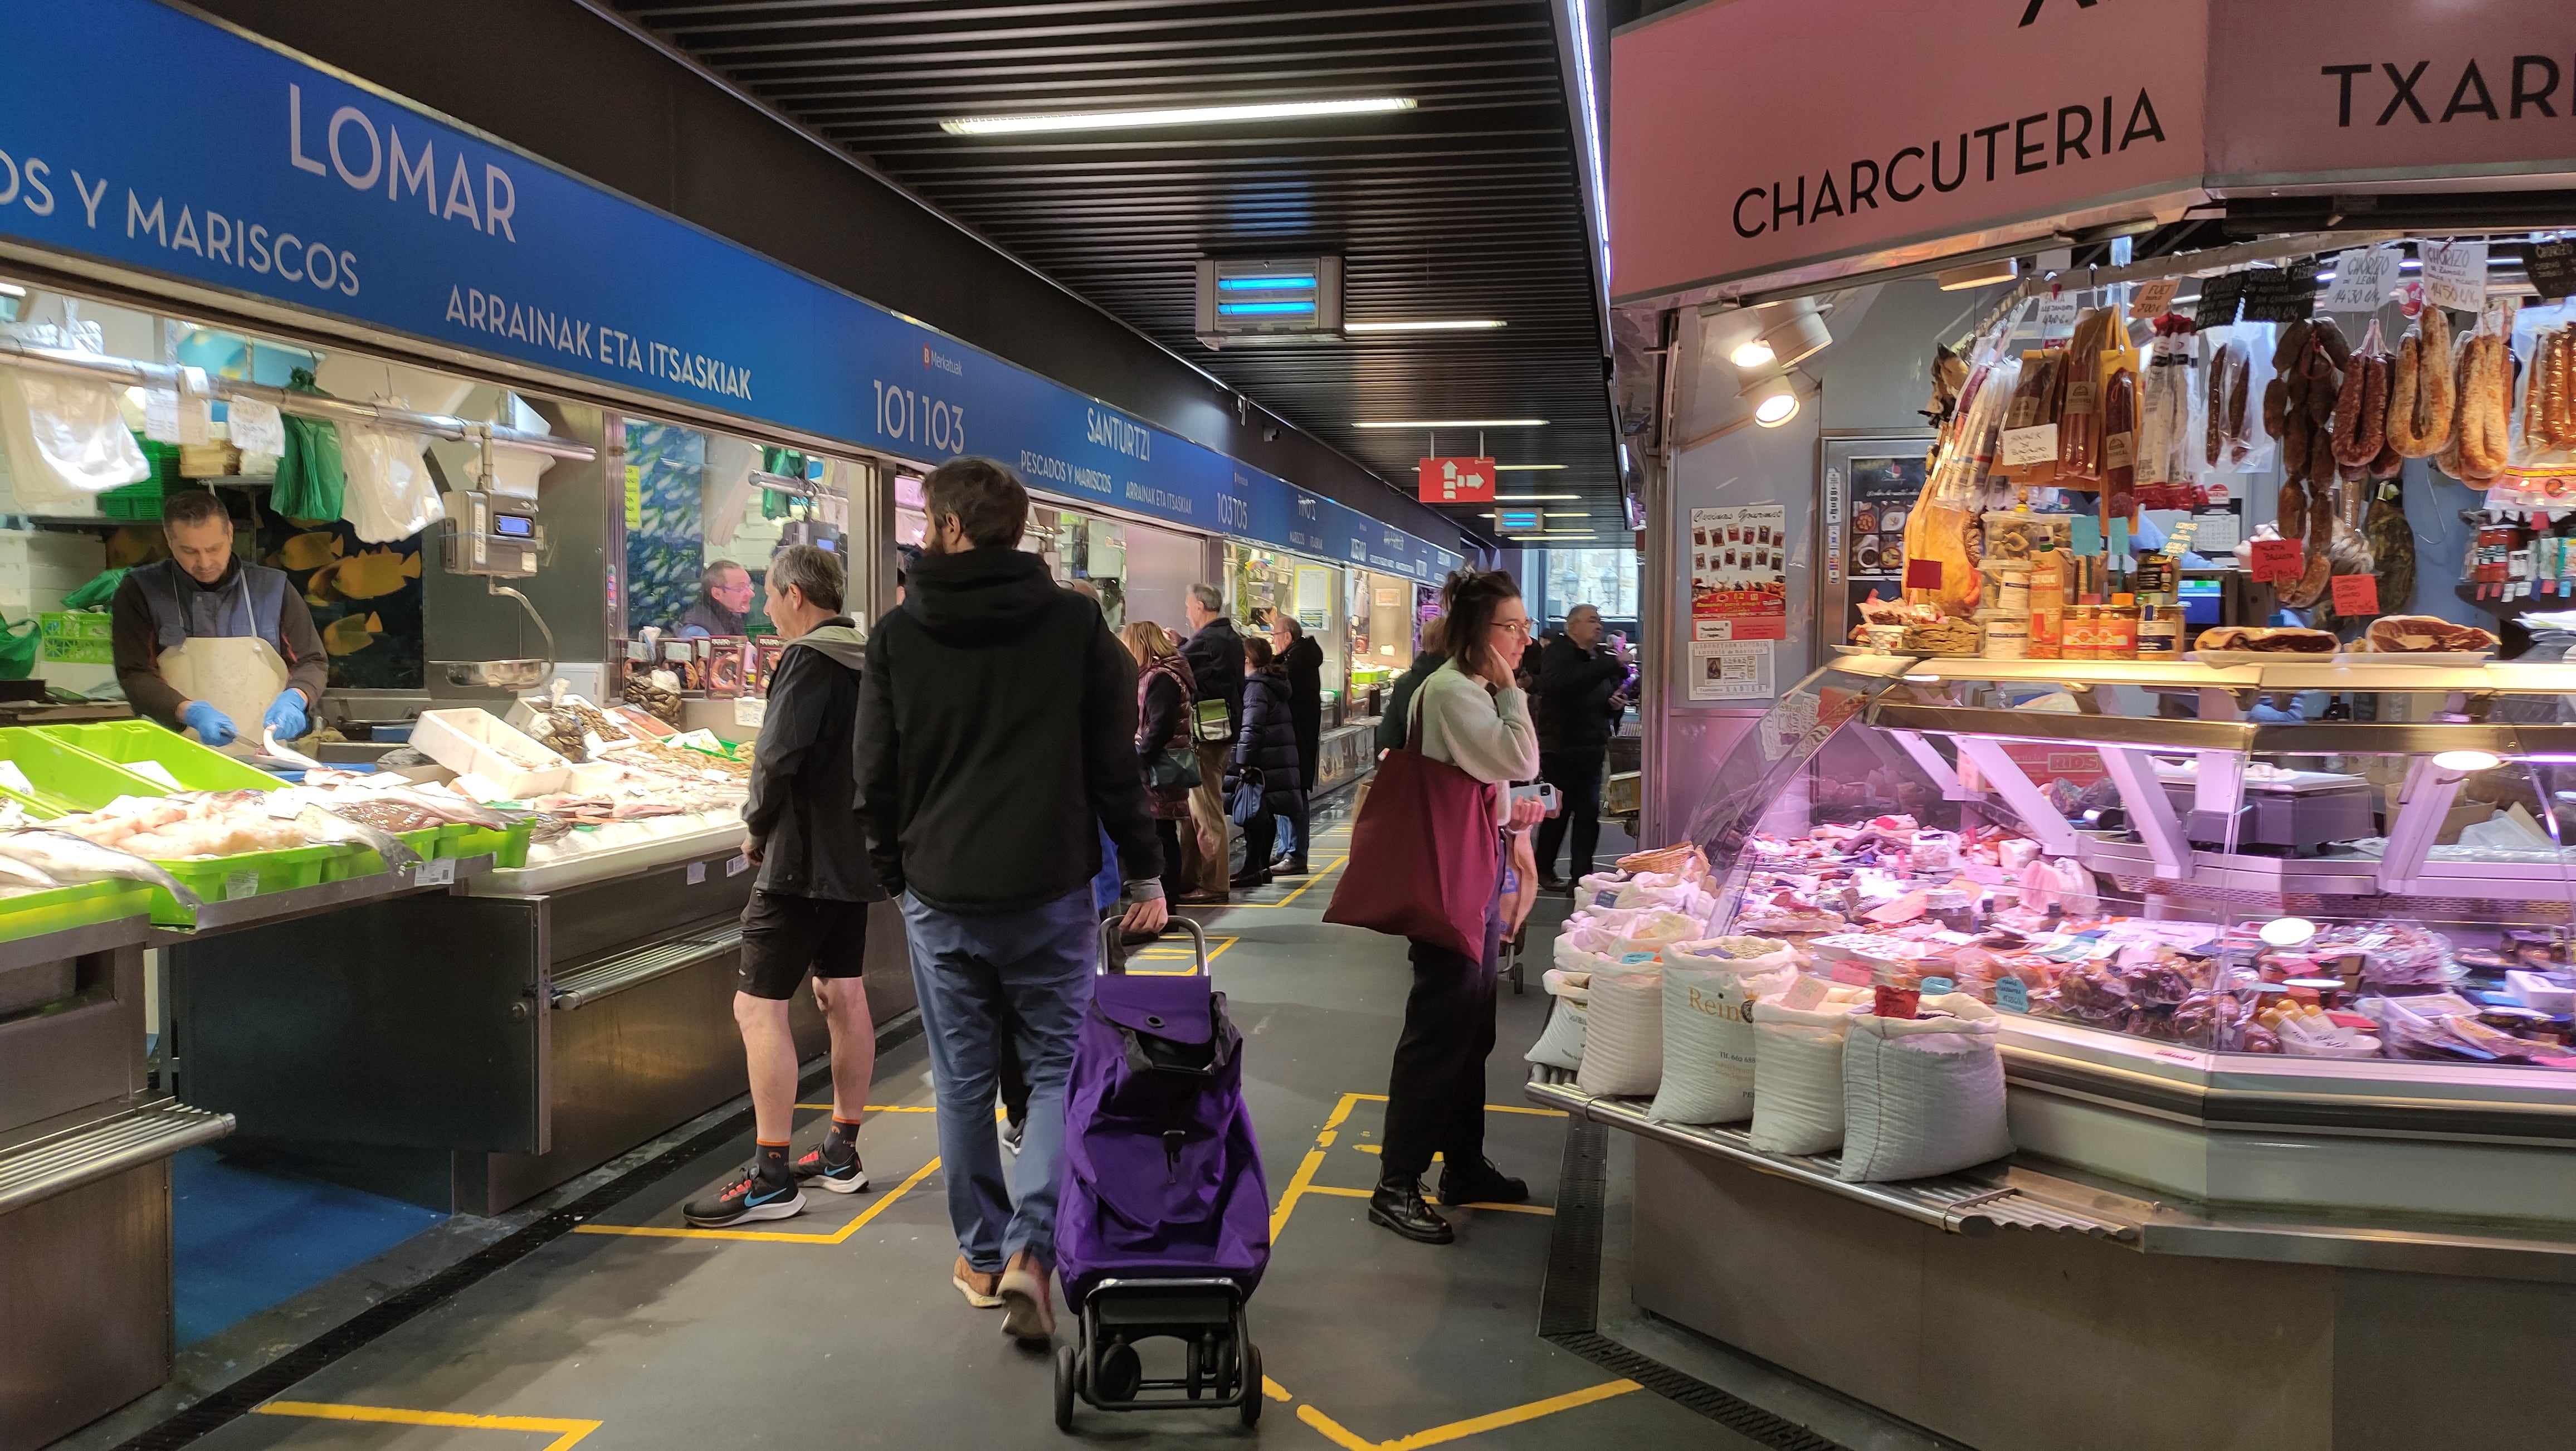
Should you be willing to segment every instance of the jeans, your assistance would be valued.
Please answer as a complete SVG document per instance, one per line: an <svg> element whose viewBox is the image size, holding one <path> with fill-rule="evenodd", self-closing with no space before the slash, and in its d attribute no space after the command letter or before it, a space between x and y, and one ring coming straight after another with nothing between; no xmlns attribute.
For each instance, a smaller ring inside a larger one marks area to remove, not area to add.
<svg viewBox="0 0 2576 1451"><path fill-rule="evenodd" d="M1496 890L1486 909L1481 958L1469 958L1441 946L1414 939L1410 954L1414 977L1390 1074L1381 1177L1421 1177L1437 1151L1453 1172L1473 1174L1483 1163L1486 1062L1496 1043L1497 962L1502 923L1499 869Z"/></svg>
<svg viewBox="0 0 2576 1451"><path fill-rule="evenodd" d="M914 982L934 1075L940 1145L949 1213L961 1251L978 1273L996 1273L1024 1248L1051 1266L1066 1085L1080 1024L1091 999L1098 921L1087 887L1040 907L1007 914L967 915L937 911L909 895L903 898ZM993 1113L998 1083L998 1057L1006 1031L1029 1088L1027 1125L1015 1170L1017 1201L1006 1185Z"/></svg>
<svg viewBox="0 0 2576 1451"><path fill-rule="evenodd" d="M1310 803L1302 791L1293 797L1288 809L1275 814L1280 827L1275 834L1276 843L1272 855L1285 855L1293 865L1307 866L1310 836Z"/></svg>
<svg viewBox="0 0 2576 1451"><path fill-rule="evenodd" d="M1565 879L1576 880L1592 873L1600 833L1599 804L1605 759L1603 751L1541 753L1541 779L1557 786L1564 800L1558 815L1543 820L1537 829L1534 851L1541 876L1553 876L1557 852L1570 827L1572 839L1570 867Z"/></svg>

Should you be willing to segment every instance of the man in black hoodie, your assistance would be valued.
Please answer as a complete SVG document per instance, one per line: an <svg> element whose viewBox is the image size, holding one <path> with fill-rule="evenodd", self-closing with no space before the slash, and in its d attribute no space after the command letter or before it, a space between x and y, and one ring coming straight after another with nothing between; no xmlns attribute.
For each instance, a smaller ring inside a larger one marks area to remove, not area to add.
<svg viewBox="0 0 2576 1451"><path fill-rule="evenodd" d="M1158 931L1165 923L1159 852L1135 755L1135 667L1092 601L1057 586L1041 557L1017 549L1029 507L1023 486L1003 464L969 456L936 468L923 483L929 532L900 606L880 620L867 645L856 751L863 813L878 879L903 898L916 991L933 1065L948 1208L961 1250L951 1280L974 1306L1003 1305L1005 1333L1043 1347L1054 1329L1049 1290L1066 1081L1095 966L1098 922L1089 883L1101 868L1100 825L1117 845L1132 931ZM1006 1010L1016 1021L1013 1048L1030 1084L1029 1115L1016 1165L1017 1203L1006 1189L993 1117L999 1026Z"/></svg>
<svg viewBox="0 0 2576 1451"><path fill-rule="evenodd" d="M768 616L789 640L771 685L744 812L746 854L760 869L745 910L735 1015L745 1039L758 1149L754 1161L720 1192L685 1206L688 1221L703 1228L788 1217L803 1210L802 1180L845 1195L868 1187L854 1142L873 1069L874 1035L861 975L870 903L884 897L867 858L865 837L848 803L856 794L853 756L865 643L843 608L844 572L835 555L807 545L781 550L767 573ZM792 1165L788 1157L799 1062L789 1023L789 999L810 971L830 1032L834 1086L833 1123L823 1142Z"/></svg>

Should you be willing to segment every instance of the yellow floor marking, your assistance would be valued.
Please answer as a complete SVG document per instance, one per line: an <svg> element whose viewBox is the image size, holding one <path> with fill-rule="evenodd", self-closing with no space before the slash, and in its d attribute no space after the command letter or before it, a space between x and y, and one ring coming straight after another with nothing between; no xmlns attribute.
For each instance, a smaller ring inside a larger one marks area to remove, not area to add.
<svg viewBox="0 0 2576 1451"><path fill-rule="evenodd" d="M1208 904L1210 910L1279 909L1292 904L1301 896L1322 882L1324 878L1347 863L1348 859L1347 855L1336 859L1309 875L1305 882L1276 902L1248 902L1230 903L1223 907Z"/></svg>
<svg viewBox="0 0 2576 1451"><path fill-rule="evenodd" d="M1196 971L1196 953L1193 947L1158 946L1141 949L1135 957L1159 961L1176 961L1185 965L1171 970L1131 969L1136 976L1188 976ZM1209 964L1211 968L1227 949L1239 941L1239 937L1212 935L1209 939Z"/></svg>
<svg viewBox="0 0 2576 1451"><path fill-rule="evenodd" d="M554 1433L556 1437L543 1451L566 1451L604 1423L585 1419L479 1415L343 1404L284 1401L272 1401L253 1408L256 1413L266 1415L449 1428Z"/></svg>
<svg viewBox="0 0 2576 1451"><path fill-rule="evenodd" d="M1325 1142L1319 1142L1307 1152L1273 1212L1270 1228L1274 1248L1297 1204L1323 1163L1326 1153ZM1344 1094L1323 1125L1319 1135L1337 1129L1363 1095Z"/></svg>
<svg viewBox="0 0 2576 1451"><path fill-rule="evenodd" d="M586 1224L575 1226L575 1233L644 1237L822 1245L837 1245L843 1243L938 1169L941 1161L935 1157L892 1191L883 1195L863 1213L832 1233L822 1234L656 1226L627 1226Z"/></svg>
<svg viewBox="0 0 2576 1451"><path fill-rule="evenodd" d="M1378 1451L1377 1443L1370 1442L1352 1432L1311 1404L1298 1404L1297 1415L1300 1420L1346 1451Z"/></svg>
<svg viewBox="0 0 2576 1451"><path fill-rule="evenodd" d="M1263 1382L1263 1391L1266 1398L1281 1402L1286 1402L1294 1399L1293 1395L1273 1379L1265 1374Z"/></svg>
<svg viewBox="0 0 2576 1451"><path fill-rule="evenodd" d="M1382 1443L1382 1451L1411 1451L1518 1424L1643 1389L1633 1380L1622 1379L1438 1427Z"/></svg>

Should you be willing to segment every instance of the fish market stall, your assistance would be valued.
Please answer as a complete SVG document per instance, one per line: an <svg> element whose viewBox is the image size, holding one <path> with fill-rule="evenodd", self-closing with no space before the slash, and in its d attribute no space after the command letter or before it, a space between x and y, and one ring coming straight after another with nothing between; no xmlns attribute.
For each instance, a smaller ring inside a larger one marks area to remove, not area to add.
<svg viewBox="0 0 2576 1451"><path fill-rule="evenodd" d="M676 729L639 711L549 693L513 704L508 719L478 710L425 711L413 736L442 792L506 813L527 831L525 852L440 894L398 897L197 938L174 957L173 1004L181 1097L238 1119L238 1133L313 1173L447 1211L498 1213L742 1092L744 1065L732 1008L743 910L755 877L740 847L750 751ZM908 976L899 969L868 974L872 1010L883 1023L912 1007ZM900 915L880 903L868 946L872 963L903 962ZM801 1057L821 1053L828 1042L819 1011L800 993L790 1014ZM306 789L351 793L388 789L368 776L311 770Z"/></svg>

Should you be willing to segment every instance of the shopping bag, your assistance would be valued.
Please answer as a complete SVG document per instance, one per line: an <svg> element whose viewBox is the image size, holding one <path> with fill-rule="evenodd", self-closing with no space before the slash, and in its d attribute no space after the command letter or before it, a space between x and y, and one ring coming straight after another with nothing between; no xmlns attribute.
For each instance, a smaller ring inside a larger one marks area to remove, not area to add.
<svg viewBox="0 0 2576 1451"><path fill-rule="evenodd" d="M1147 782L1149 787L1160 790L1185 790L1198 788L1203 778L1195 751L1186 746L1175 746L1159 754L1150 765Z"/></svg>
<svg viewBox="0 0 2576 1451"><path fill-rule="evenodd" d="M1498 876L1499 826L1490 787L1456 766L1430 759L1409 742L1382 757L1353 827L1347 863L1322 920L1429 942L1474 960L1482 957L1485 919Z"/></svg>
<svg viewBox="0 0 2576 1451"><path fill-rule="evenodd" d="M1228 816L1236 825L1246 825L1262 814L1266 783L1264 773L1254 768L1246 767L1241 771L1228 796Z"/></svg>

